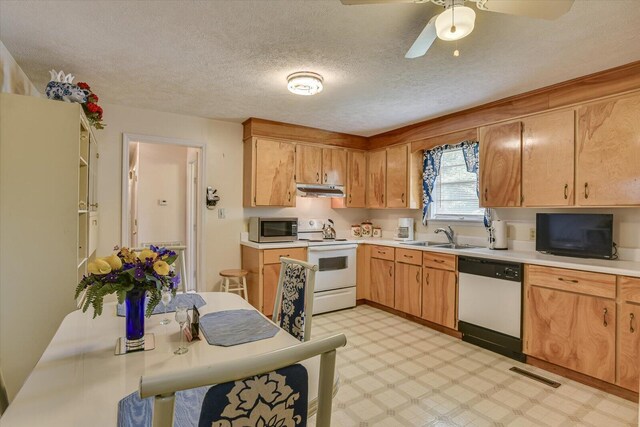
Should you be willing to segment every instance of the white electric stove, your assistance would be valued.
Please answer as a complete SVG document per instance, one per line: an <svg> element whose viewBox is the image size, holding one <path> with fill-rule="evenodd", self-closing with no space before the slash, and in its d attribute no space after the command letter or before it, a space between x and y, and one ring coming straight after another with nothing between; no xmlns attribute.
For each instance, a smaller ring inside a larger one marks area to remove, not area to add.
<svg viewBox="0 0 640 427"><path fill-rule="evenodd" d="M356 302L356 253L357 245L356 241L345 239L324 239L322 230L327 220L317 219L298 219L298 239L308 241L308 262L318 265L319 269L316 273L313 313L316 314L354 307Z"/></svg>

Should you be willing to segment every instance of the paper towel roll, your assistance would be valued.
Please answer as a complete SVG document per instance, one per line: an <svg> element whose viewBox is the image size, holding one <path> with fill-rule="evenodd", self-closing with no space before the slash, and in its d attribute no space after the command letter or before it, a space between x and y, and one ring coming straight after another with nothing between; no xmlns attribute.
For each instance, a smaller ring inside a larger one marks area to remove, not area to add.
<svg viewBox="0 0 640 427"><path fill-rule="evenodd" d="M491 224L493 231L494 242L492 249L501 250L505 250L508 248L507 233L507 225L505 221L499 220L494 220Z"/></svg>

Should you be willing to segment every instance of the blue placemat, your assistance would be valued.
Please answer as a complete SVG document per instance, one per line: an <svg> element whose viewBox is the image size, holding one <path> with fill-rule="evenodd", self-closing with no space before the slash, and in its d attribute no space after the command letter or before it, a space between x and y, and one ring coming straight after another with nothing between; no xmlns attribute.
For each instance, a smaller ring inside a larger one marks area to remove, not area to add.
<svg viewBox="0 0 640 427"><path fill-rule="evenodd" d="M207 392L211 386L205 386L176 392L176 397L174 409L174 427L194 427L198 426L202 403ZM152 423L153 401L153 396L142 400L137 391L122 399L118 404L118 427L151 427Z"/></svg>
<svg viewBox="0 0 640 427"><path fill-rule="evenodd" d="M209 313L200 317L200 328L206 339L209 344L227 347L260 340L270 338L278 334L279 328L264 318L261 314L254 310L239 309L237 310L232 310Z"/></svg>
<svg viewBox="0 0 640 427"><path fill-rule="evenodd" d="M175 296L167 306L167 312L175 312L176 306L182 304L186 305L191 309L194 305L199 308L207 304L199 294L189 293L180 293ZM126 308L124 304L117 304L117 315L123 317L126 313ZM164 305L160 302L154 309L152 314L164 314ZM146 309L146 305L147 299L145 303L145 311Z"/></svg>

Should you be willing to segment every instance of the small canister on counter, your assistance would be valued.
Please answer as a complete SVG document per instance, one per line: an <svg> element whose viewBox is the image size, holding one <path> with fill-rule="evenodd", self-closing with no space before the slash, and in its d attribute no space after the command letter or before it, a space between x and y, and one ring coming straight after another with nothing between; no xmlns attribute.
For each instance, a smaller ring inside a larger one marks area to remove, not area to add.
<svg viewBox="0 0 640 427"><path fill-rule="evenodd" d="M371 237L372 235L372 223L368 220L361 223L362 232L362 237Z"/></svg>
<svg viewBox="0 0 640 427"><path fill-rule="evenodd" d="M357 238L362 237L362 229L360 224L356 224L351 226L351 237Z"/></svg>
<svg viewBox="0 0 640 427"><path fill-rule="evenodd" d="M375 238L381 238L382 236L382 232L381 227L377 226L374 226L372 232L372 236Z"/></svg>

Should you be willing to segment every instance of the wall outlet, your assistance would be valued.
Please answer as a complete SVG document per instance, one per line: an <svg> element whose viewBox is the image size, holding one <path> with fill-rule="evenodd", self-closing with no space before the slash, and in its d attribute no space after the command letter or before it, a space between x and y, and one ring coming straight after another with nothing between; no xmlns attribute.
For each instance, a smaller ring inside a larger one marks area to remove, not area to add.
<svg viewBox="0 0 640 427"><path fill-rule="evenodd" d="M225 219L226 217L226 212L225 208L219 208L218 211L218 219Z"/></svg>
<svg viewBox="0 0 640 427"><path fill-rule="evenodd" d="M536 229L534 228L530 228L529 235L529 239L532 241L536 240Z"/></svg>

